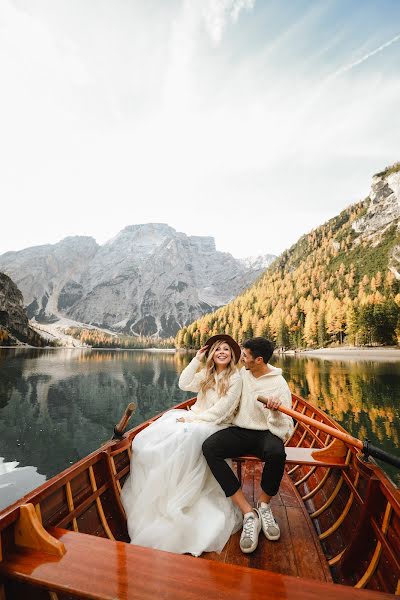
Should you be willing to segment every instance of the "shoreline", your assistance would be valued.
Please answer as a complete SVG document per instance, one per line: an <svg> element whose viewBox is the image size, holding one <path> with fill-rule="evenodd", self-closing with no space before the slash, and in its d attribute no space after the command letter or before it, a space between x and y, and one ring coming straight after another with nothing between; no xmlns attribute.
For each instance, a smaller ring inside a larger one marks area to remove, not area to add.
<svg viewBox="0 0 400 600"><path fill-rule="evenodd" d="M9 349L26 349L49 350L79 350L120 351L140 351L157 352L161 352L176 353L178 350L174 348L156 348L158 347L150 348L122 348L118 347L112 348L104 347L78 346L47 346L39 347L26 344L27 345L0 346L0 350Z"/></svg>
<svg viewBox="0 0 400 600"><path fill-rule="evenodd" d="M400 347L357 347L346 346L342 347L337 347L297 350L275 351L274 355L283 357L288 356L307 358L305 357L334 360L338 359L355 360L396 360L400 361ZM195 352L195 349L171 348L159 348L155 347L151 348L96 348L88 346L49 346L41 347L31 346L27 345L0 346L0 350L9 349L17 349L58 350L85 350L90 351L94 350L99 351L138 351L154 353L166 353L191 354Z"/></svg>
<svg viewBox="0 0 400 600"><path fill-rule="evenodd" d="M342 358L356 360L396 360L400 361L400 348L396 347L348 347L339 347L304 350L296 352L292 351L281 353L282 356L288 355L325 359L333 360Z"/></svg>

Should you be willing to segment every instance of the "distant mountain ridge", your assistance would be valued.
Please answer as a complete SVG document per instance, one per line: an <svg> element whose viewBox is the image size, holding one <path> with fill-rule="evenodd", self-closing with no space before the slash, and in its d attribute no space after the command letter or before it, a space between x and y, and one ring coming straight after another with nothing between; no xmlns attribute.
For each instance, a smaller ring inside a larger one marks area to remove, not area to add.
<svg viewBox="0 0 400 600"><path fill-rule="evenodd" d="M373 176L370 195L362 202L352 205L337 216L306 235L274 261L256 283L230 303L214 312L204 316L178 332L176 339L178 347L200 346L209 335L222 332L230 334L239 341L254 335L263 335L273 338L278 346L299 348L340 344L346 342L352 345L375 344L398 344L400 336L400 162Z"/></svg>
<svg viewBox="0 0 400 600"><path fill-rule="evenodd" d="M179 328L201 315L226 303L253 283L275 256L260 257L255 265L248 264L226 253L217 251L213 237L188 236L165 224L153 223L128 226L101 247L92 237L69 237L54 245L37 246L16 252L8 252L0 256L0 270L8 274L22 290L29 318L34 318L40 323L52 323L63 317L82 323L102 327L120 333L166 337L175 334Z"/></svg>

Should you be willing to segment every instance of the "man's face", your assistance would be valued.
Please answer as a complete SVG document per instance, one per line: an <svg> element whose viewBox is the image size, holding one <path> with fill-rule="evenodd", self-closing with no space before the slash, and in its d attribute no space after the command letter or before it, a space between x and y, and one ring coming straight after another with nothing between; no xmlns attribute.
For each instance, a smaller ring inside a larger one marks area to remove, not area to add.
<svg viewBox="0 0 400 600"><path fill-rule="evenodd" d="M242 348L242 356L241 354L242 361L246 370L250 370L251 371L258 366L256 360L258 359L254 359L252 354L250 350L246 348Z"/></svg>

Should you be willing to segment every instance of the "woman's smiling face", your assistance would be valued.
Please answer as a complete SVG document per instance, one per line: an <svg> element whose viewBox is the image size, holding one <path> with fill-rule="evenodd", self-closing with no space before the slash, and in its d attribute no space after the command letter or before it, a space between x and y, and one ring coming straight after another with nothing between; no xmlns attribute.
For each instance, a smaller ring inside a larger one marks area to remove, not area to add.
<svg viewBox="0 0 400 600"><path fill-rule="evenodd" d="M222 367L226 367L229 365L232 358L232 352L230 346L225 342L221 342L216 348L213 357L214 362L216 366Z"/></svg>

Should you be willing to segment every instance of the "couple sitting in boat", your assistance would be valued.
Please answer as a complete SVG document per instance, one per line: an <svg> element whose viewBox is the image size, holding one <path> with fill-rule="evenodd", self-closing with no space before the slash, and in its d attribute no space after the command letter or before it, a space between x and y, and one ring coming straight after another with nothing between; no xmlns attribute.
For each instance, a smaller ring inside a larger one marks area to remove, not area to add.
<svg viewBox="0 0 400 600"><path fill-rule="evenodd" d="M277 410L280 403L291 409L291 392L279 369L267 364L273 353L273 344L265 338L258 337L246 340L241 349L230 335L217 335L210 338L180 375L179 387L183 390L197 393L197 399L190 410L171 410L142 431L133 439L130 477L125 482L121 497L126 513L131 543L178 553L190 553L197 556L204 552L221 551L231 535L243 525L239 548L248 554L256 549L261 528L268 540L279 540L280 531L271 511L270 500L278 491L284 470L285 460L284 441L292 434L293 422L291 418ZM257 455L264 463L259 501L254 508L249 504L227 459L251 454ZM241 355L244 366L239 372L237 365ZM256 401L262 396L266 404ZM204 357L206 366L201 368Z"/></svg>

